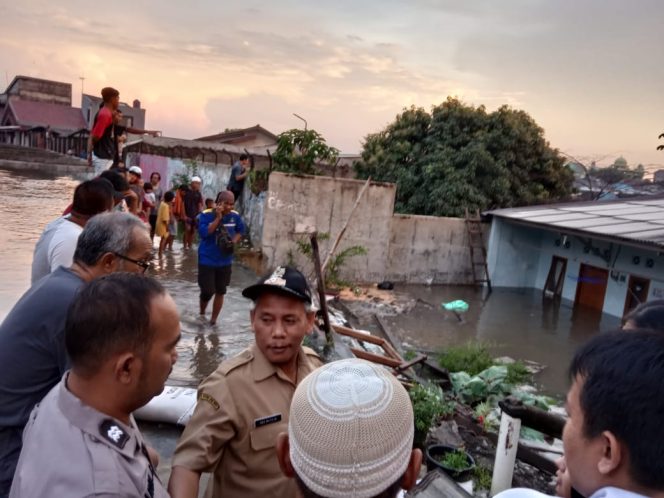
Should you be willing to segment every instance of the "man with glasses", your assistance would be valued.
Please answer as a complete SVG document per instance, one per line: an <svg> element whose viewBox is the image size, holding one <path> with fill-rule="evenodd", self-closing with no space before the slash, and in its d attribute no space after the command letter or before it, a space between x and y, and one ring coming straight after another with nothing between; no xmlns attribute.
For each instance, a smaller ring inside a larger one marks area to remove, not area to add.
<svg viewBox="0 0 664 498"><path fill-rule="evenodd" d="M152 246L146 225L133 215L126 213L106 213L95 216L87 223L78 240L72 266L68 268L60 267L31 287L20 299L0 326L0 498L8 494L21 446L21 435L32 409L62 377L69 364L63 337L67 311L82 285L104 275L120 271L142 273L149 267L152 256Z"/></svg>

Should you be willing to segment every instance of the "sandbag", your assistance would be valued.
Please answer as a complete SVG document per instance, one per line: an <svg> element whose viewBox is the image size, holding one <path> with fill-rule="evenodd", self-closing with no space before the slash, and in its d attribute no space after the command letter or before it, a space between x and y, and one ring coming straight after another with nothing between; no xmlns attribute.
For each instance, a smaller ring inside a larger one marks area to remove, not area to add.
<svg viewBox="0 0 664 498"><path fill-rule="evenodd" d="M192 415L196 405L197 397L197 390L193 388L170 386L166 386L160 395L156 396L147 404L134 412L135 418L146 421L172 423L184 426L188 422Z"/></svg>

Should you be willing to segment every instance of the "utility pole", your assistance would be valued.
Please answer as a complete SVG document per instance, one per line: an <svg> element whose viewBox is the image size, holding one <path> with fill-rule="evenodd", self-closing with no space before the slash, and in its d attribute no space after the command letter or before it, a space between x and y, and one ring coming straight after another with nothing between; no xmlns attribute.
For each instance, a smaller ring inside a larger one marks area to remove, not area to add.
<svg viewBox="0 0 664 498"><path fill-rule="evenodd" d="M307 131L307 121L302 117L295 113L293 113L294 116L303 121L305 125L304 130L305 131Z"/></svg>
<svg viewBox="0 0 664 498"><path fill-rule="evenodd" d="M83 102L84 86L84 81L86 78L82 76L78 78L81 80L81 107L83 106Z"/></svg>

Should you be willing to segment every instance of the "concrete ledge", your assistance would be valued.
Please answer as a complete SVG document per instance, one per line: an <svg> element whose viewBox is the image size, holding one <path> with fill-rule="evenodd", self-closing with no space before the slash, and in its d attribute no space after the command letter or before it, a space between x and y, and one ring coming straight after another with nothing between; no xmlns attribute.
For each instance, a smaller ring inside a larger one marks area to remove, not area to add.
<svg viewBox="0 0 664 498"><path fill-rule="evenodd" d="M14 160L0 159L0 169L22 172L40 173L48 175L54 175L58 176L67 175L88 175L92 178L93 174L92 169L86 166L82 166L65 164L45 164L37 162L18 161Z"/></svg>

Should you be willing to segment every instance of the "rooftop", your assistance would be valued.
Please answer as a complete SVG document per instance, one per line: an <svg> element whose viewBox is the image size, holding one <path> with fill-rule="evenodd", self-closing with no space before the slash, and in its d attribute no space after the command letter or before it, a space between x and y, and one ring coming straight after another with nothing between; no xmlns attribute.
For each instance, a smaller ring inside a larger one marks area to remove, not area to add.
<svg viewBox="0 0 664 498"><path fill-rule="evenodd" d="M81 109L54 103L13 99L9 99L8 106L16 119L18 125L28 127L45 126L50 126L53 131L61 134L65 134L87 128L87 124L83 116Z"/></svg>
<svg viewBox="0 0 664 498"><path fill-rule="evenodd" d="M603 202L592 201L494 210L486 213L488 215L507 219L513 222L555 231L588 236L613 241L617 240L638 246L653 246L664 247L664 196L654 196L647 198L641 198Z"/></svg>
<svg viewBox="0 0 664 498"><path fill-rule="evenodd" d="M217 134L198 138L197 141L211 141L221 143L229 143L242 142L248 139L253 139L259 133L271 139L276 143L278 137L268 130L258 124L249 128L232 130Z"/></svg>

